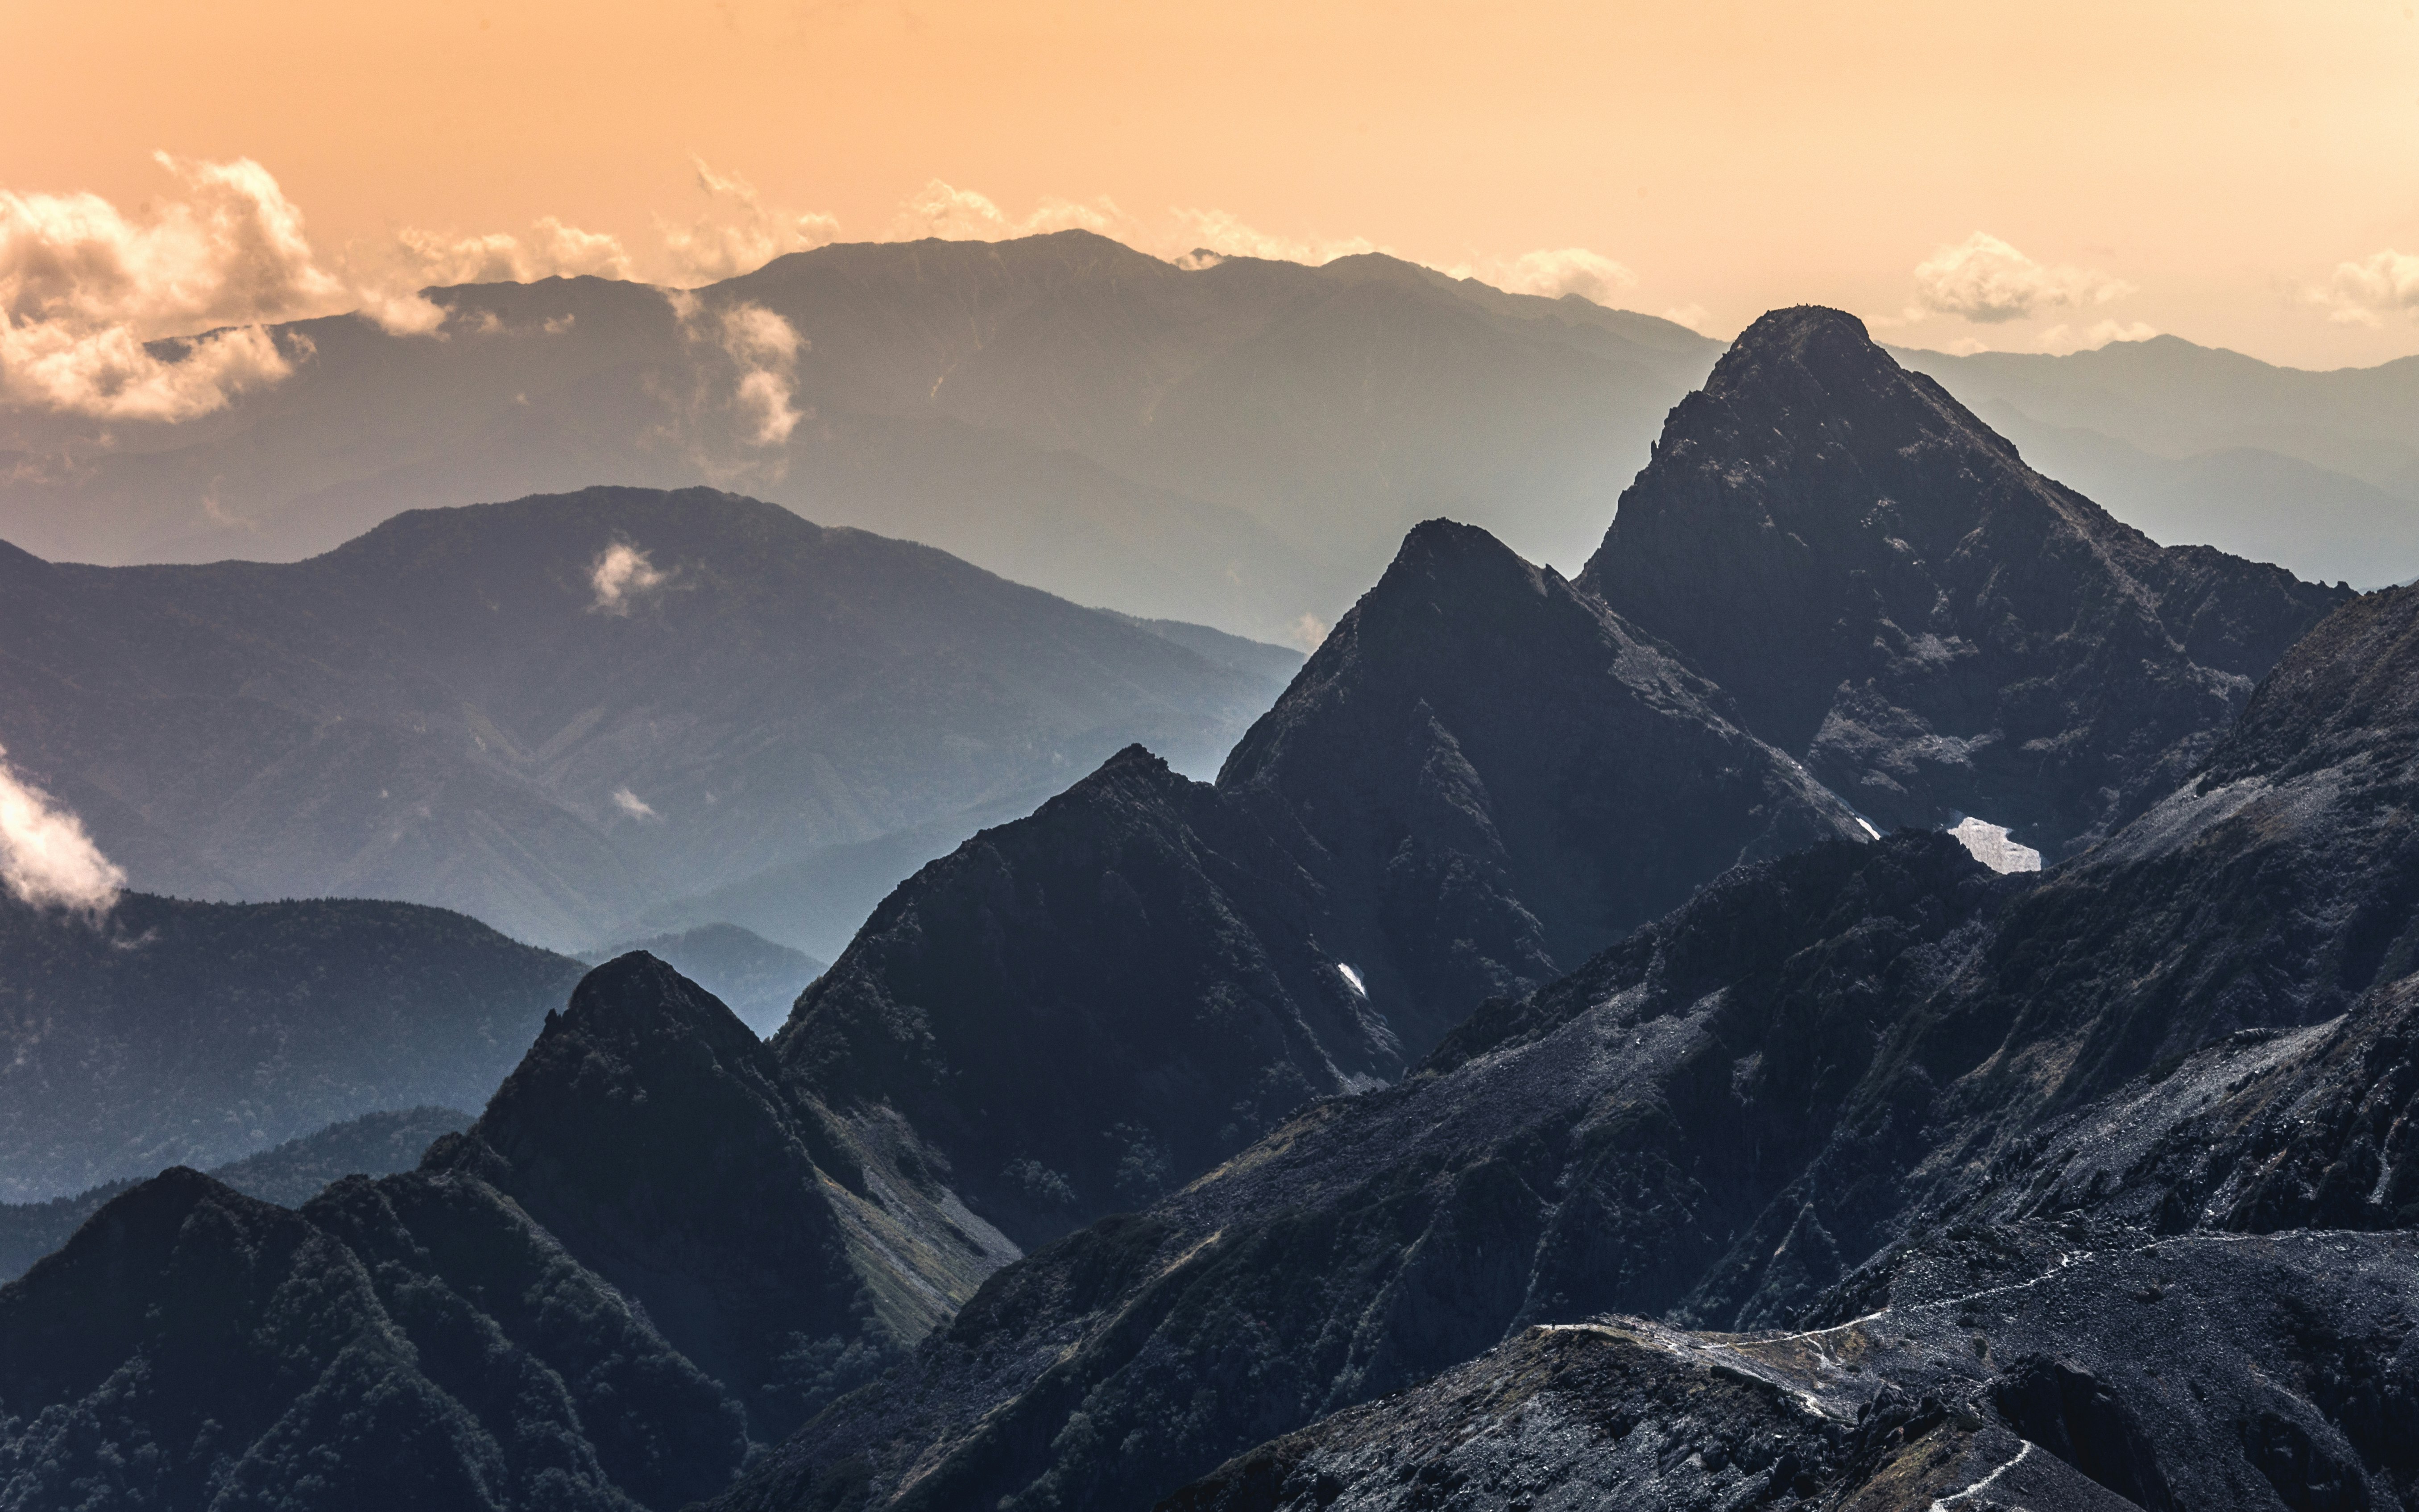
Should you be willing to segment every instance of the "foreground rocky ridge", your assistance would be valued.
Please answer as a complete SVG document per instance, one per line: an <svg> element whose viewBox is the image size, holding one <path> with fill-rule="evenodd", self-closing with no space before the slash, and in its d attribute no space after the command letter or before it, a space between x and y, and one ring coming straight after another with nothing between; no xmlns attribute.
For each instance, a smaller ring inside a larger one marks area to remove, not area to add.
<svg viewBox="0 0 2419 1512"><path fill-rule="evenodd" d="M1889 1304L1920 1270L1933 1226L1961 1216L1986 1250L2006 1224L2070 1220L2156 1238L2314 1224L2390 1227L2402 1216L2409 996L2394 939L2355 949L2361 919L2409 919L2398 901L2419 662L2419 589L2356 602L2292 653L2193 786L2082 862L2036 879L1990 875L1944 837L1902 835L1875 846L1831 844L1740 871L1548 990L1485 1007L1396 1089L1316 1107L1237 1160L1136 1217L1095 1227L1002 1273L904 1367L818 1418L726 1504L793 1507L851 1478L876 1506L1148 1504L1225 1457L1465 1363L1526 1328L1621 1313L1721 1331L1840 1320ZM2205 1453L2238 1505L2316 1505L2297 1481L2352 1430L2271 1410L2285 1426ZM2219 1309L2267 1296L2291 1319L2332 1316L2324 1286L2301 1296L2217 1265L2206 1281ZM2025 1347L2125 1357L2127 1335L2082 1312ZM2409 1326L2389 1309L2365 1357L2382 1370ZM1891 1365L1913 1393L1931 1365ZM2379 1474L2374 1447L2347 1461Z"/></svg>

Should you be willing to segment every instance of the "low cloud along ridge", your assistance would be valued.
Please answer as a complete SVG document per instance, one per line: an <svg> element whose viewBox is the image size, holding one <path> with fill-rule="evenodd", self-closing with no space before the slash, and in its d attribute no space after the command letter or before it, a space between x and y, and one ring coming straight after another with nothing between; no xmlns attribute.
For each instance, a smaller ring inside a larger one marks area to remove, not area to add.
<svg viewBox="0 0 2419 1512"><path fill-rule="evenodd" d="M22 903L37 907L61 907L98 915L113 907L127 883L126 873L105 856L88 836L77 815L20 775L6 760L6 748L0 748L0 883Z"/></svg>

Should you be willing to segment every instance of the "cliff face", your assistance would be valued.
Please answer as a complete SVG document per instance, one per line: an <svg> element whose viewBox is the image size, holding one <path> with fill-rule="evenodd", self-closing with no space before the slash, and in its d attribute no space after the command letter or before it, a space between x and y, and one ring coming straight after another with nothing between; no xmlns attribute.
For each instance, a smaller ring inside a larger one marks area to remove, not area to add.
<svg viewBox="0 0 2419 1512"><path fill-rule="evenodd" d="M1579 582L1636 625L1669 642L1735 698L1743 725L1789 752L1883 826L1939 824L1979 813L2056 860L2113 832L2192 772L2284 649L2346 595L2205 548L2162 548L2075 492L2042 476L1930 378L1901 369L1851 316L1810 307L1770 313L1744 332L1702 390L1681 402Z"/></svg>

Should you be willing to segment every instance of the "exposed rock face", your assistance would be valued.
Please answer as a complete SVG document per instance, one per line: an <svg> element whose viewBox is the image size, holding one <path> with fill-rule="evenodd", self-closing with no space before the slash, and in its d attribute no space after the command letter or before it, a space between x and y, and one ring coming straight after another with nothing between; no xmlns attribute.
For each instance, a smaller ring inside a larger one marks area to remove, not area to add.
<svg viewBox="0 0 2419 1512"><path fill-rule="evenodd" d="M1578 581L1642 629L1668 641L1736 699L1743 725L1785 750L1882 825L1938 825L1966 812L2010 826L2017 840L2057 860L2113 832L2192 772L2283 650L2346 595L2206 548L2162 548L2076 493L2030 471L2010 446L1926 377L1901 369L1851 316L1809 306L1767 314L1740 337L1703 388L1673 409L1653 460L1621 498L1615 521Z"/></svg>
<svg viewBox="0 0 2419 1512"><path fill-rule="evenodd" d="M2103 1490L2184 1504L2360 1504L2396 1480L2374 1426L2403 1388L2326 1386L2325 1370L2390 1372L2409 1326L2396 1311L2346 1303L2331 1243L2318 1267L2231 1270L2235 1231L2314 1224L2390 1227L2409 1210L2410 986L2400 940L2411 689L2419 687L2419 590L2351 603L2287 658L2204 774L2086 860L2044 874L1993 875L1944 834L1825 845L1734 872L1556 984L1486 1006L1394 1089L1319 1106L1143 1216L1088 1229L1001 1273L911 1364L811 1425L732 1498L732 1506L786 1506L851 1475L883 1506L1142 1504L1223 1458L1471 1359L1530 1326L1623 1313L1722 1331L1841 1321L1922 1295L1976 1297L1991 1284L1936 1273L1939 1243L2041 1301L2013 1335L1960 1357L1957 1335L1866 1371L1951 1401L1938 1373L1957 1362L1967 1413L2013 1432L1960 1427L1934 1460L1891 1458L1939 1422L1910 1428L1875 1459L1835 1444L1820 1485L1905 1505L1870 1478L2006 1463L2026 1437ZM2209 1396L2205 1379L2245 1366L2205 1355L2147 1405L2126 1373L2155 1353L2140 1321L2166 1281L2133 1271L2162 1232L2190 1238L2213 1318L2264 1306L2242 1349L2326 1356L2273 1396ZM2161 1484L2107 1469L2113 1422L2152 1447ZM2076 1227L2067 1259L2003 1228L2055 1217ZM2297 1342L2341 1308L2359 1322L2345 1352ZM2074 1270L2082 1252L2128 1255L2122 1292ZM1919 1506L1964 1483L1920 1477ZM2125 1413L2088 1422L2105 1385Z"/></svg>
<svg viewBox="0 0 2419 1512"><path fill-rule="evenodd" d="M1043 1242L1102 1213L1138 1208L1256 1140L1306 1101L1391 1080L1404 1065L1400 1044L1319 941L1315 888L1297 865L1244 814L1133 747L1027 819L983 833L894 892L829 972L805 994L776 1048L801 1081L838 1107L886 1104L947 1159L944 1179L1022 1243Z"/></svg>
<svg viewBox="0 0 2419 1512"><path fill-rule="evenodd" d="M976 1208L1026 1245L1148 1201L1233 1155L1307 1101L1391 1080L1489 994L1526 992L1741 861L1866 829L1795 764L1726 720L1720 693L1549 571L1527 564L1480 530L1435 520L1414 530L1385 577L1339 625L1282 700L1241 742L1214 789L1186 781L1137 748L1024 820L985 833L901 886L800 1005L778 1049L804 1083L837 1108L891 1108L948 1157L948 1178Z"/></svg>
<svg viewBox="0 0 2419 1512"><path fill-rule="evenodd" d="M478 1107L579 977L579 963L516 943L474 919L429 907L363 901L315 901L231 906L128 893L103 920L25 906L0 889L0 1200L24 1202L81 1192L113 1179L151 1176L169 1165L214 1166L370 1111L433 1103Z"/></svg>
<svg viewBox="0 0 2419 1512"><path fill-rule="evenodd" d="M1474 528L1435 519L1411 532L1386 575L1337 625L1278 704L1252 727L1221 771L1219 789L1262 820L1325 887L1327 942L1356 965L1414 1054L1425 1051L1487 995L1530 990L1675 905L1727 867L1832 838L1867 835L1847 809L1792 761L1733 725L1724 695L1617 616Z"/></svg>
<svg viewBox="0 0 2419 1512"><path fill-rule="evenodd" d="M747 1405L756 1436L777 1437L838 1394L870 1378L947 1313L1012 1248L957 1208L953 1217L867 1166L837 1124L791 1092L772 1054L725 1006L651 956L637 951L590 972L472 1128L430 1149L423 1169L473 1173L516 1201L588 1266L638 1303L680 1350ZM904 1255L871 1231L894 1223L876 1186L927 1244Z"/></svg>

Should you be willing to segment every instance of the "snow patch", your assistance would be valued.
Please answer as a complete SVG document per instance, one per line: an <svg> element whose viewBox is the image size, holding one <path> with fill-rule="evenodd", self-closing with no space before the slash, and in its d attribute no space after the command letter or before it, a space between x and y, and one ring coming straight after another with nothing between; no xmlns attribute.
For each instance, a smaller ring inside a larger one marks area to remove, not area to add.
<svg viewBox="0 0 2419 1512"><path fill-rule="evenodd" d="M1962 843L1975 858L1995 872L2006 873L2042 871L2042 856L2039 851L2010 840L2007 826L1995 825L1974 816L1965 816L1947 832Z"/></svg>
<svg viewBox="0 0 2419 1512"><path fill-rule="evenodd" d="M1363 979L1351 965L1338 963L1336 968L1346 982L1356 995L1365 999L1368 995Z"/></svg>

